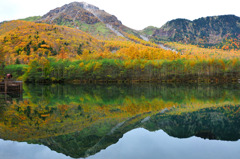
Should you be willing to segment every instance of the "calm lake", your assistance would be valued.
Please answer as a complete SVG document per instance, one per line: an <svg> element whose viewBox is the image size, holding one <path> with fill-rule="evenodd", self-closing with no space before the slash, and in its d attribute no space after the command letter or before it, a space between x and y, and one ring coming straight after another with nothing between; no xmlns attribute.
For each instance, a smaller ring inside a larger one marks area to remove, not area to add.
<svg viewBox="0 0 240 159"><path fill-rule="evenodd" d="M89 84L85 85L64 85L57 84L53 85L24 85L24 93L21 95L0 96L0 159L69 159L76 158L99 159L188 159L238 159L240 155L240 84L222 85L170 85L166 84L100 85Z"/></svg>

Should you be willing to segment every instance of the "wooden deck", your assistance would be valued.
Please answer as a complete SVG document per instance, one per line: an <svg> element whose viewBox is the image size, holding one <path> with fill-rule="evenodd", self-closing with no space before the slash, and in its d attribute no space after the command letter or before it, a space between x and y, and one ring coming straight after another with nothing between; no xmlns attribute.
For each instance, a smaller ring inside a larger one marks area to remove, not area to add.
<svg viewBox="0 0 240 159"><path fill-rule="evenodd" d="M5 80L0 80L1 81L0 84L0 93L2 93L6 94L10 93L14 94L14 93L18 94L23 92L23 82L21 81L15 81L8 79L3 79Z"/></svg>

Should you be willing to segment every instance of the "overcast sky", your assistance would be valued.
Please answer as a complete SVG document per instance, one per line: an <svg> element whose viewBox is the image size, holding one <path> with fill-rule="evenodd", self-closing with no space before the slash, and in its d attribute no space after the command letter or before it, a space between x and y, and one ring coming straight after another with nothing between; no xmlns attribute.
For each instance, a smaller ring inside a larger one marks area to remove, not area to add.
<svg viewBox="0 0 240 159"><path fill-rule="evenodd" d="M240 4L239 0L203 0L199 1L189 0L83 0L90 4L94 5L107 12L114 15L125 25L131 28L135 29L140 30L148 26L152 26L161 27L165 23L170 20L178 18L183 18L187 19L192 20L202 17L218 15L231 14L238 16L240 16ZM55 8L71 2L76 1L83 2L78 0L0 0L0 22L6 20L12 20L31 16L42 15Z"/></svg>

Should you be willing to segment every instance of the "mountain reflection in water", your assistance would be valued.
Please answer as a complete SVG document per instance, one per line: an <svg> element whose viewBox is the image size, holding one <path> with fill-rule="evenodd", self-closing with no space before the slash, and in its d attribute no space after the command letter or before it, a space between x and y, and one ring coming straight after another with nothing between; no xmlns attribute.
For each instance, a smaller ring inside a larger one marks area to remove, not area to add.
<svg viewBox="0 0 240 159"><path fill-rule="evenodd" d="M219 86L213 85L202 86L194 85L179 86L169 85L138 84L136 85L46 85L41 86L33 85L25 85L24 90L23 100L19 101L13 100L12 103L0 108L0 139L9 140L44 145L55 151L66 155L75 158L85 157L94 155L98 156L107 152L111 159L116 150L108 151L124 140L126 145L133 144L137 147L144 143L139 141L134 143L125 139L125 135L134 132L133 136L137 137L140 131L146 134L161 134L154 139L149 140L143 136L141 139L150 145L153 143L164 146L165 144L157 140L166 133L173 137L167 137L173 141L185 141L189 142L193 139L201 144L203 142L214 143L216 148L224 142L219 140L230 141L237 141L240 137L240 125L239 121L240 101L240 93L238 85ZM129 153L119 154L118 158L124 158L124 154L136 156L138 154L149 152L150 151L137 152L129 150ZM167 155L167 150L164 158L175 158ZM214 139L206 141L195 137L200 137L204 139ZM182 147L186 147L190 145L184 142ZM233 145L232 151L239 153ZM1 149L0 154L7 156ZM2 140L0 146L6 142ZM229 141L230 146L235 144ZM197 154L203 154L205 150ZM228 154L224 150L222 153ZM185 138L184 140L176 138ZM171 147L169 144L169 151ZM153 150L157 148L152 147Z"/></svg>

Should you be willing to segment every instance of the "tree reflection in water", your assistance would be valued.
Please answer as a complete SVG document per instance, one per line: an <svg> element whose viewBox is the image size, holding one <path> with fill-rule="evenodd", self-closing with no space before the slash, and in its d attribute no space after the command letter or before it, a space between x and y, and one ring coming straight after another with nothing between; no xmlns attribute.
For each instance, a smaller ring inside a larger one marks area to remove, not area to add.
<svg viewBox="0 0 240 159"><path fill-rule="evenodd" d="M1 107L0 112L1 117L0 126L0 138L15 141L26 141L29 143L42 144L47 146L53 150L75 158L84 157L95 154L101 150L117 142L126 133L136 128L142 127L150 131L155 131L161 129L171 136L179 138L187 138L193 136L217 140L235 141L239 139L240 133L239 128L240 92L237 85L220 86L216 85L205 85L201 86L195 85L175 86L177 85L136 84L138 85L45 85L41 86L35 85L25 85L24 90L23 100L19 101L15 100L6 106Z"/></svg>

